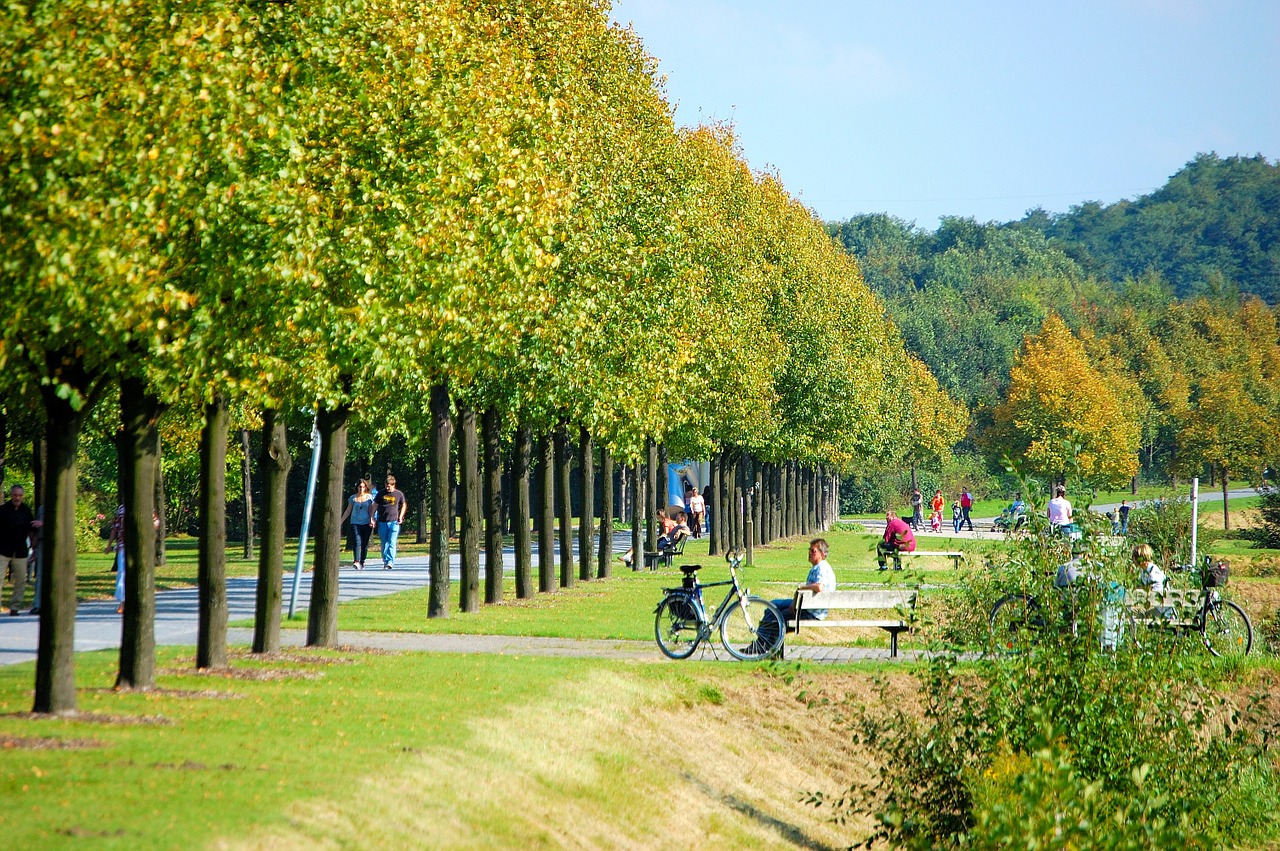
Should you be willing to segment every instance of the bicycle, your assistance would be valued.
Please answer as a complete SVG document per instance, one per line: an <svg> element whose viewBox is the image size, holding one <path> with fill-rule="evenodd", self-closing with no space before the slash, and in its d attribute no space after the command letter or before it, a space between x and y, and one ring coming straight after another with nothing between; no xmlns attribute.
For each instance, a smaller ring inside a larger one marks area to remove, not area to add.
<svg viewBox="0 0 1280 851"><path fill-rule="evenodd" d="M1101 649L1114 650L1119 646L1127 629L1121 611L1122 589L1114 583L1100 583L1095 580L1088 580L1084 583L1054 588L1061 611L1061 617L1052 617L1038 596L1023 592L1008 593L992 606L988 619L993 646L997 652L1005 655L1015 653L1029 646L1033 640L1055 628L1072 637L1079 635L1081 626L1080 611L1092 608L1080 601L1082 594L1100 594L1103 602L1098 608L1097 638Z"/></svg>
<svg viewBox="0 0 1280 851"><path fill-rule="evenodd" d="M689 658L703 641L711 639L712 631L718 629L721 643L732 656L742 661L757 661L777 655L781 651L785 637L783 617L773 602L752 595L740 584L737 573L743 557L742 551L731 551L726 556L730 571L729 581L702 584L695 577L702 565L692 564L679 566L683 576L681 587L664 589L664 596L655 610L655 637L661 651L669 658L679 660ZM707 613L702 594L703 588L731 586L724 599L711 615Z"/></svg>
<svg viewBox="0 0 1280 851"><path fill-rule="evenodd" d="M1213 563L1207 556L1200 576L1202 588L1184 590L1170 589L1160 594L1139 592L1129 610L1135 625L1143 627L1148 631L1161 631L1178 637L1195 633L1211 654L1218 657L1234 657L1248 655L1252 649L1253 631L1251 622L1244 610L1235 602L1223 599L1219 590L1227 583L1228 567L1226 562ZM1141 642L1141 634L1135 629L1135 640Z"/></svg>

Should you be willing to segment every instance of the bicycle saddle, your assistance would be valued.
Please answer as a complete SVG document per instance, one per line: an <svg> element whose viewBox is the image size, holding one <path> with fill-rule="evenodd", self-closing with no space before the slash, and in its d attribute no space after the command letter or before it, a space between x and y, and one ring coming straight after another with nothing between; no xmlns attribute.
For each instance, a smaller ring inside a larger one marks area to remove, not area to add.
<svg viewBox="0 0 1280 851"><path fill-rule="evenodd" d="M688 564L679 566L680 571L687 576L691 576L699 570L700 570L702 566L698 564Z"/></svg>

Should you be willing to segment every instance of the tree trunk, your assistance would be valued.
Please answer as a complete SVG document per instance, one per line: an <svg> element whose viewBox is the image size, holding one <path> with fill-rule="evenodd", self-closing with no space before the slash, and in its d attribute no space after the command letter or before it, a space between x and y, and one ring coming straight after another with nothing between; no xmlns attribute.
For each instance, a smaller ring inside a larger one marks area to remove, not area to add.
<svg viewBox="0 0 1280 851"><path fill-rule="evenodd" d="M245 521L245 539L243 549L243 559L252 560L254 556L254 519L252 493L251 466L251 452L249 431L241 428L240 435L243 455L242 467L243 502Z"/></svg>
<svg viewBox="0 0 1280 851"><path fill-rule="evenodd" d="M199 609L196 664L199 669L226 667L227 662L227 609L225 555L226 544L225 477L229 416L225 397L217 395L205 407L205 417L200 442L200 466L198 564L198 605Z"/></svg>
<svg viewBox="0 0 1280 851"><path fill-rule="evenodd" d="M8 418L4 409L0 407L0 483L5 483L5 474L7 462L8 440ZM34 493L32 494L33 504L38 507L39 503L34 502ZM3 495L7 499L7 493Z"/></svg>
<svg viewBox="0 0 1280 851"><path fill-rule="evenodd" d="M501 602L503 598L503 578L504 574L502 525L500 508L501 504L503 471L500 416L496 408L490 407L484 411L481 419L484 462L483 508L485 521L485 603L492 604Z"/></svg>
<svg viewBox="0 0 1280 851"><path fill-rule="evenodd" d="M761 546L765 543L763 526L764 522L763 503L763 475L762 464L752 455L751 462L752 475L749 484L754 495L752 510L753 537L752 542L753 546Z"/></svg>
<svg viewBox="0 0 1280 851"><path fill-rule="evenodd" d="M415 539L415 543L420 544L428 543L429 526L428 519L431 514L428 456L428 452L418 452L415 458L415 470L419 493Z"/></svg>
<svg viewBox="0 0 1280 851"><path fill-rule="evenodd" d="M530 468L532 457L532 438L529 426L522 423L517 427L514 443L513 472L514 490L512 504L512 520L515 554L516 592L518 599L529 599L535 595L533 579L532 558L530 488Z"/></svg>
<svg viewBox="0 0 1280 851"><path fill-rule="evenodd" d="M563 424L556 428L554 436L555 460L555 488L558 505L560 587L572 587L575 581L572 526L571 469L571 454L568 443L567 429Z"/></svg>
<svg viewBox="0 0 1280 851"><path fill-rule="evenodd" d="M665 443L658 446L658 447L658 501L654 504L665 511L671 503L669 475L669 465Z"/></svg>
<svg viewBox="0 0 1280 851"><path fill-rule="evenodd" d="M614 460L607 447L601 447L601 474L602 492L597 565L597 577L603 579L611 577L611 564L613 556L613 510L614 488Z"/></svg>
<svg viewBox="0 0 1280 851"><path fill-rule="evenodd" d="M450 502L450 450L453 428L450 411L450 397L447 383L443 381L431 387L429 401L432 424L430 447L431 527L429 559L430 583L428 617L448 617L448 605L450 577L449 545L452 517Z"/></svg>
<svg viewBox="0 0 1280 851"><path fill-rule="evenodd" d="M339 574L342 549L341 519L344 509L344 475L347 451L348 425L351 409L349 405L342 404L332 409L321 407L317 410L316 424L321 440L319 472L316 487L319 522L315 542L314 563L308 617L307 646L335 646L338 639Z"/></svg>
<svg viewBox="0 0 1280 851"><path fill-rule="evenodd" d="M632 468L633 492L631 503L631 545L632 559L631 566L633 571L638 570L643 566L643 555L644 551L642 533L642 528L645 522L644 505L646 501L644 491L643 463L637 459Z"/></svg>
<svg viewBox="0 0 1280 851"><path fill-rule="evenodd" d="M629 518L632 514L629 501L629 489L628 484L630 477L630 470L626 465L622 465L619 469L619 485L620 491L618 501L619 505L618 512L618 516L622 518Z"/></svg>
<svg viewBox="0 0 1280 851"><path fill-rule="evenodd" d="M539 498L538 536L539 562L539 591L545 593L553 592L556 588L554 544L554 441L548 437L543 437L539 439L538 461L535 480Z"/></svg>
<svg viewBox="0 0 1280 851"><path fill-rule="evenodd" d="M1224 531L1230 531L1229 505L1228 504L1229 496L1228 492L1229 488L1229 477L1226 469L1223 467L1221 478L1221 486L1223 498L1223 513Z"/></svg>
<svg viewBox="0 0 1280 851"><path fill-rule="evenodd" d="M458 404L459 458L459 482L461 491L460 574L461 585L459 604L459 611L472 613L480 610L480 551L482 528L479 448L475 409L469 405Z"/></svg>
<svg viewBox="0 0 1280 851"><path fill-rule="evenodd" d="M579 564L579 578L588 582L593 576L592 565L594 530L593 526L595 495L594 443L591 434L585 427L580 430L579 451L579 481L580 489L579 546L578 556Z"/></svg>
<svg viewBox="0 0 1280 851"><path fill-rule="evenodd" d="M647 444L646 485L645 499L646 533L646 550L655 551L657 547L658 528L657 523L657 512L660 500L657 480L658 468L657 446L653 439L648 439Z"/></svg>
<svg viewBox="0 0 1280 851"><path fill-rule="evenodd" d="M723 548L720 544L719 534L722 523L722 509L719 503L719 493L720 489L719 480L722 463L722 453L718 451L712 455L709 476L710 496L706 501L706 509L709 519L708 556L717 556L723 552Z"/></svg>
<svg viewBox="0 0 1280 851"><path fill-rule="evenodd" d="M155 685L155 537L153 525L156 458L155 454L157 421L162 411L160 402L142 379L131 376L120 380L121 428L117 439L120 500L125 507L123 538L125 558L125 599L117 687L149 689Z"/></svg>
<svg viewBox="0 0 1280 851"><path fill-rule="evenodd" d="M75 535L78 438L91 408L87 405L76 411L68 401L58 397L53 385L41 386L45 409L48 462L44 536L44 573L39 604L40 616L33 713L69 714L77 710L74 672L74 644L76 601L76 550Z"/></svg>
<svg viewBox="0 0 1280 851"><path fill-rule="evenodd" d="M47 483L47 438L42 434L32 439L33 504L33 508L37 508L46 505Z"/></svg>
<svg viewBox="0 0 1280 851"><path fill-rule="evenodd" d="M167 562L167 509L163 469L163 448L161 432L157 428L156 435L156 461L154 505L157 523L155 529L155 562L157 566L164 566Z"/></svg>
<svg viewBox="0 0 1280 851"><path fill-rule="evenodd" d="M287 432L284 419L274 410L269 408L262 411L263 426L260 465L263 504L262 533L259 555L253 648L253 653L272 653L280 648L283 564L286 533L287 479L292 463L287 444Z"/></svg>

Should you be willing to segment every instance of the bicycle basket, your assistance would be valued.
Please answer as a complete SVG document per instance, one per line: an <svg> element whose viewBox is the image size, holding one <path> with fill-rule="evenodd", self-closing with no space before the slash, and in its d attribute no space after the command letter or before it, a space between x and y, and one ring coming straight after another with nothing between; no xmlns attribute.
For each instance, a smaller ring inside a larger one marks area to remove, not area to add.
<svg viewBox="0 0 1280 851"><path fill-rule="evenodd" d="M1225 561L1221 561L1214 564L1206 566L1203 573L1202 582L1203 587L1208 588L1212 588L1223 587L1227 584L1229 572L1229 563Z"/></svg>

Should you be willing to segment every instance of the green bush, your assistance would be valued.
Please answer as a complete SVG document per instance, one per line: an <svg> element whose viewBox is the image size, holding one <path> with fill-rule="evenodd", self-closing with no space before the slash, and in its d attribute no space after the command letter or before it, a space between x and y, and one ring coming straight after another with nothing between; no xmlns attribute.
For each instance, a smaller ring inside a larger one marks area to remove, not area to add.
<svg viewBox="0 0 1280 851"><path fill-rule="evenodd" d="M1020 539L990 566L990 578L967 591L979 617L951 625L953 639L968 639L969 656L960 656L961 645L936 654L920 674L921 708L907 709L885 689L881 703L852 708L855 738L879 758L878 776L872 783L856 784L836 801L815 793L810 802L834 807L837 815L872 814L879 828L870 841L910 848L1216 848L1266 837L1276 828L1277 795L1260 722L1218 693L1219 680L1236 672L1190 652L1174 652L1164 641L1123 642L1117 651L1100 650L1101 615L1114 598L1111 583L1131 578L1125 547L1110 547L1108 535L1086 534L1077 550L1087 571L1098 579L1069 595L1052 589L1052 578L1065 553L1062 540L1034 532ZM990 600L1007 588L1038 596L1052 622L1023 653L997 657L988 652L971 661Z"/></svg>
<svg viewBox="0 0 1280 851"><path fill-rule="evenodd" d="M1190 549L1192 522L1190 498L1178 496L1162 498L1138 508L1131 513L1127 536L1134 542L1144 542L1150 544L1155 553L1155 561L1169 572L1174 566L1188 564L1191 556Z"/></svg>
<svg viewBox="0 0 1280 851"><path fill-rule="evenodd" d="M1262 490L1259 506L1261 522L1257 527L1243 531L1241 536L1253 541L1258 548L1280 549L1280 491L1269 486Z"/></svg>

